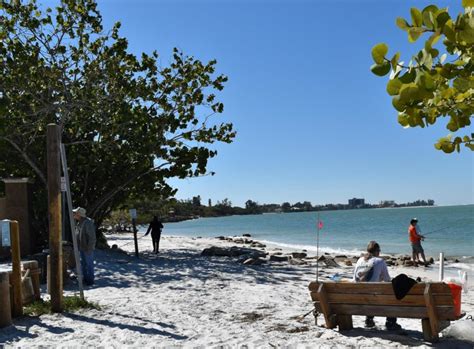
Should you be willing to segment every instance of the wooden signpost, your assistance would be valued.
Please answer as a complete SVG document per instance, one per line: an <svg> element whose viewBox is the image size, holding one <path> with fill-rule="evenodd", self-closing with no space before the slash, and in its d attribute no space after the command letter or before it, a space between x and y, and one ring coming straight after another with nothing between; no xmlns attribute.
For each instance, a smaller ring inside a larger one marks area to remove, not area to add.
<svg viewBox="0 0 474 349"><path fill-rule="evenodd" d="M129 211L132 221L133 230L135 249L135 254L137 258L139 258L138 243L137 235L136 222L137 214L136 209L130 209Z"/></svg>

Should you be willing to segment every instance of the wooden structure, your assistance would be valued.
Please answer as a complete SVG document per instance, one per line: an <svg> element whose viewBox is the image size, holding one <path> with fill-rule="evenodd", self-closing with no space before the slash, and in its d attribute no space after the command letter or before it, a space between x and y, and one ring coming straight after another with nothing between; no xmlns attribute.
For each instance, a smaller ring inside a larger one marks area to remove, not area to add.
<svg viewBox="0 0 474 349"><path fill-rule="evenodd" d="M391 283L377 283L311 282L309 286L310 294L315 306L316 311L324 315L327 328L334 328L338 326L340 330L348 330L353 328L352 321L352 315L357 315L421 319L424 339L432 342L437 341L439 332L448 325L450 321L460 319L464 314L456 317L452 294L447 284L438 282L434 283L418 283L414 285L403 299L397 301Z"/></svg>
<svg viewBox="0 0 474 349"><path fill-rule="evenodd" d="M8 326L12 324L10 292L10 288L9 275L8 271L0 271L0 310L1 308L0 315L0 328Z"/></svg>
<svg viewBox="0 0 474 349"><path fill-rule="evenodd" d="M49 243L51 271L50 276L50 285L51 305L53 312L62 312L63 308L63 277L62 238L61 201L60 183L61 179L60 144L60 127L54 124L47 124L47 171L48 175L47 182L48 191L49 233Z"/></svg>

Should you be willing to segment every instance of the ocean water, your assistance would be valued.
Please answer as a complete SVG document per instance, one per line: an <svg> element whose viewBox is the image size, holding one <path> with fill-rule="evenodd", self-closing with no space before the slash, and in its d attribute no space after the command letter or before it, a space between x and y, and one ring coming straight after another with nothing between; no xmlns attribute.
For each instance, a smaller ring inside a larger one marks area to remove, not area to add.
<svg viewBox="0 0 474 349"><path fill-rule="evenodd" d="M474 254L474 205L459 206L370 209L327 211L319 213L323 226L319 233L319 244L320 252L341 253L359 253L364 250L370 240L376 240L381 245L382 253L399 254L412 254L407 231L411 217L416 217L426 239L422 243L426 255L436 257L442 252L448 257L465 257L472 262ZM165 224L163 234L168 235L201 237L230 236L248 233L254 239L281 246L312 251L316 251L317 235L316 225L318 212L299 212L293 213L270 214L208 218Z"/></svg>

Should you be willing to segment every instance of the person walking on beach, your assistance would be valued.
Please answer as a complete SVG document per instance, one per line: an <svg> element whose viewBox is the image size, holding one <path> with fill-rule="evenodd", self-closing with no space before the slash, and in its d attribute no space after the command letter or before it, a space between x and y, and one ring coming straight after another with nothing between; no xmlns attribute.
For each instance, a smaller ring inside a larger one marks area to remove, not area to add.
<svg viewBox="0 0 474 349"><path fill-rule="evenodd" d="M369 241L367 248L367 253L358 259L355 267L353 281L358 282L390 282L391 280L385 260L379 257L381 249L379 244L375 241ZM397 318L387 317L385 325L388 330L400 330L401 326L397 322ZM365 327L375 327L374 316L366 316Z"/></svg>
<svg viewBox="0 0 474 349"><path fill-rule="evenodd" d="M75 229L81 260L81 266L85 285L90 286L94 284L94 251L96 243L96 228L94 222L90 218L86 216L86 211L83 207L78 207L73 210L73 218L77 221Z"/></svg>
<svg viewBox="0 0 474 349"><path fill-rule="evenodd" d="M152 221L151 221L147 230L147 231L144 236L148 235L151 232L153 247L153 252L155 253L159 253L159 245L163 226L161 222L158 218L157 216L154 216Z"/></svg>
<svg viewBox="0 0 474 349"><path fill-rule="evenodd" d="M418 221L417 218L413 218L410 222L409 228L408 229L409 239L411 243L412 249L412 259L415 266L420 262L420 255L425 267L427 264L426 259L424 253L423 247L421 245L421 241L424 240L424 236L419 233L421 232L417 230L417 225Z"/></svg>

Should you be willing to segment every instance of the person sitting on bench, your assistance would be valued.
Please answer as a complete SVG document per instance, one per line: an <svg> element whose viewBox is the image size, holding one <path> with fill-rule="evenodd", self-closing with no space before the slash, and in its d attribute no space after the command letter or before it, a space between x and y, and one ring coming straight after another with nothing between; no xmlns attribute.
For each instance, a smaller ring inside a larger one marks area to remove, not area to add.
<svg viewBox="0 0 474 349"><path fill-rule="evenodd" d="M367 248L367 254L359 258L354 271L354 277L353 281L358 282L389 282L391 281L385 260L379 257L381 249L379 244L375 241L369 241ZM397 322L397 318L387 317L385 326L389 330L400 330L401 326ZM374 320L374 316L367 316L365 322L365 326L369 328L375 326Z"/></svg>

